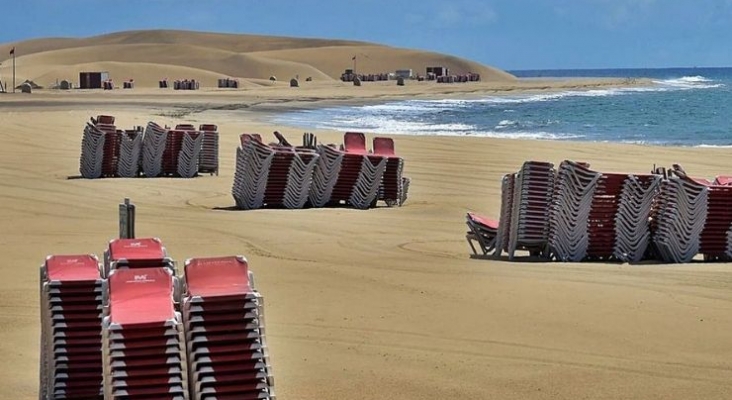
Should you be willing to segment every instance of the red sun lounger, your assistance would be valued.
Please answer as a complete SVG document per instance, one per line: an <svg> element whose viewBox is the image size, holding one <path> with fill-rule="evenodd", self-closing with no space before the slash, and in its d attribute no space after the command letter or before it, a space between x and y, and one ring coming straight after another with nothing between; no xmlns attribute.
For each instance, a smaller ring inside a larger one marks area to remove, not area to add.
<svg viewBox="0 0 732 400"><path fill-rule="evenodd" d="M274 398L273 381L264 328L263 300L254 287L246 258L239 256L189 259L185 264L185 287L182 300L183 319L185 324L192 398L205 398L209 396L237 395L241 398Z"/></svg>

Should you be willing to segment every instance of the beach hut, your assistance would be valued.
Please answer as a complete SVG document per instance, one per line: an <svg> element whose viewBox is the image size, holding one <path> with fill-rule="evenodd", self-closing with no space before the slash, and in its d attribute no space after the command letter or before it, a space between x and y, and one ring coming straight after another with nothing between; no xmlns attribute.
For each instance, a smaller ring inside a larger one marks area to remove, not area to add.
<svg viewBox="0 0 732 400"><path fill-rule="evenodd" d="M109 81L109 72L80 72L79 87L82 89L102 89L104 86L103 82Z"/></svg>

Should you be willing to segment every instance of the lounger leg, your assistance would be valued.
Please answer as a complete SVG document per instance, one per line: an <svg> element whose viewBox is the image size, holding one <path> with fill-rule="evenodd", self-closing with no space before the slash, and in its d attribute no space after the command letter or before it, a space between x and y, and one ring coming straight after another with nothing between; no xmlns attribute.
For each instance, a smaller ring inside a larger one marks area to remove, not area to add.
<svg viewBox="0 0 732 400"><path fill-rule="evenodd" d="M473 237L472 233L468 233L467 235L466 233L466 239L470 246L473 252L473 255L477 255L478 254L476 250L472 241Z"/></svg>

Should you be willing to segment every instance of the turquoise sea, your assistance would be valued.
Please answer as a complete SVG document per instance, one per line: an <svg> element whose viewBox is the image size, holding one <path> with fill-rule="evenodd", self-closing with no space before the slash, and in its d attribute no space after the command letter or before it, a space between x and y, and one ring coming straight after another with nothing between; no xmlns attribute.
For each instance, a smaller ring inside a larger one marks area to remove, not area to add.
<svg viewBox="0 0 732 400"><path fill-rule="evenodd" d="M565 91L561 92L510 96L488 96L470 99L420 100L396 101L363 106L342 106L310 110L300 110L278 115L276 123L306 129L356 130L373 133L392 133L408 135L446 135L555 140L573 140L681 146L732 146L732 68L668 68L662 69L552 70L509 71L520 78L616 77L623 78L650 78L654 84L650 87Z"/></svg>

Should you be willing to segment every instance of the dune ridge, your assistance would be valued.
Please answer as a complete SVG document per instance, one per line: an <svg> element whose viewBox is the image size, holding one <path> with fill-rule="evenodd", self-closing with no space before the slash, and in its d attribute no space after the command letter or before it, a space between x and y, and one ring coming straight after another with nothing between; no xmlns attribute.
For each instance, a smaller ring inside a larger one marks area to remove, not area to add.
<svg viewBox="0 0 732 400"><path fill-rule="evenodd" d="M397 69L411 69L416 73L424 74L426 65L445 66L457 73L479 72L485 81L498 82L513 82L516 78L504 71L469 60L445 54L393 47L372 43L355 41L169 30L139 30L113 33L85 38L47 38L0 44L0 56L9 57L9 49L16 48L16 81L32 80L44 87L61 80L78 81L78 72L95 68L108 71L112 79L117 82L134 78L138 86L154 87L160 79L196 79L204 86L216 86L217 78L230 77L243 81L267 79L273 75L282 80L298 77L324 82L337 80L344 69L353 67L352 57L356 57L357 72L370 73L392 72ZM7 57L0 67L0 74L6 81L13 70ZM151 63L161 68L146 68Z"/></svg>

